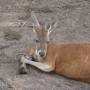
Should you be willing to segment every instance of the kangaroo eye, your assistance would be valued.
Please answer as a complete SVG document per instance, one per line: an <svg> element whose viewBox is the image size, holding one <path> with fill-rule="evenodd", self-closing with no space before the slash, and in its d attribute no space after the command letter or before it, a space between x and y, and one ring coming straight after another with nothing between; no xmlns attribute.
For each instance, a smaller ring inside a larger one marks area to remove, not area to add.
<svg viewBox="0 0 90 90"><path fill-rule="evenodd" d="M36 43L39 43L41 41L37 40L36 39Z"/></svg>

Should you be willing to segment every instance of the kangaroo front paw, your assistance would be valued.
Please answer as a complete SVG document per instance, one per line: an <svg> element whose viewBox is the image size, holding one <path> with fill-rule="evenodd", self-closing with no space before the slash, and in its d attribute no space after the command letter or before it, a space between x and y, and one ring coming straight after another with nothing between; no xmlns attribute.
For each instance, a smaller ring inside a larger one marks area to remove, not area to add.
<svg viewBox="0 0 90 90"><path fill-rule="evenodd" d="M21 74L27 74L28 73L28 69L26 64L22 57L23 57L23 55L19 61L19 68L18 73Z"/></svg>
<svg viewBox="0 0 90 90"><path fill-rule="evenodd" d="M21 56L21 59L19 61L19 74L26 74L29 72L28 68L29 70L28 66L30 65L29 62L32 61L32 58L26 55Z"/></svg>
<svg viewBox="0 0 90 90"><path fill-rule="evenodd" d="M28 72L28 71L27 67L23 66L22 65L19 69L19 74L27 74Z"/></svg>

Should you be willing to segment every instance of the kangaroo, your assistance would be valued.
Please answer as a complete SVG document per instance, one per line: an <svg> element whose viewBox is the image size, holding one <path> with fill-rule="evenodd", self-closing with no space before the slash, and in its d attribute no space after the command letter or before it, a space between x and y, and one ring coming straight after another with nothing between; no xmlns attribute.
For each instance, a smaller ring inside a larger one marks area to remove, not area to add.
<svg viewBox="0 0 90 90"><path fill-rule="evenodd" d="M51 28L51 25L46 24L44 25L40 25L38 20L34 13L32 13L31 17L32 19L33 27L34 33L35 31L36 38L35 43L36 41L36 47L34 48L29 49L28 51L29 55L33 57L35 59L33 60L27 56L22 56L21 58L21 62L24 64L22 64L24 67L25 69L25 65L28 64L32 65L41 70L45 72L49 72L53 71L60 75L62 75L69 78L83 81L90 81L90 44L88 43L58 43L50 42L50 34L52 31L52 27L55 28L56 24L55 22Z"/></svg>

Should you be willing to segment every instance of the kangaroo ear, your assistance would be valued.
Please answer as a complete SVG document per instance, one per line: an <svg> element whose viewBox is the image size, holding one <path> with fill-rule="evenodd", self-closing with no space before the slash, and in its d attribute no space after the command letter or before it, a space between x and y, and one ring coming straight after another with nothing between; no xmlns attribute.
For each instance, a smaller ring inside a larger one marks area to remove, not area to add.
<svg viewBox="0 0 90 90"><path fill-rule="evenodd" d="M45 23L45 30L49 30L47 31L51 30L51 25L50 25L47 23Z"/></svg>
<svg viewBox="0 0 90 90"><path fill-rule="evenodd" d="M36 17L34 12L31 12L31 19L33 27L39 27L40 25L38 21L37 17Z"/></svg>
<svg viewBox="0 0 90 90"><path fill-rule="evenodd" d="M57 22L54 21L51 25L47 24L49 23L45 24L45 29L48 30L49 34L50 33L57 27Z"/></svg>
<svg viewBox="0 0 90 90"><path fill-rule="evenodd" d="M58 23L59 22L55 21L52 23L52 27L55 28L57 27Z"/></svg>

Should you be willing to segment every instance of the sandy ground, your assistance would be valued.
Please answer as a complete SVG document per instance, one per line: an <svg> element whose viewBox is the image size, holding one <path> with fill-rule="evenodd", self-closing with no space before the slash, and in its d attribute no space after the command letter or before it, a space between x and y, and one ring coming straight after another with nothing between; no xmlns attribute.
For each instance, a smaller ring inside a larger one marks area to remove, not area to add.
<svg viewBox="0 0 90 90"><path fill-rule="evenodd" d="M24 54L29 47L33 47L34 45L34 41L35 36L32 30L31 20L30 19L30 15L31 11L34 11L36 14L39 20L43 22L46 21L50 23L54 22L52 21L57 21L58 23L57 27L56 28L50 36L52 41L55 42L65 43L70 42L70 43L77 42L90 42L90 0L0 0L0 90L90 90L90 84L89 84L82 82L68 79L62 76L60 76L54 73L45 73L40 71L33 67L30 67L29 70L30 71L29 74L25 75L19 75L18 72L18 61L19 57L16 56L19 54Z"/></svg>

